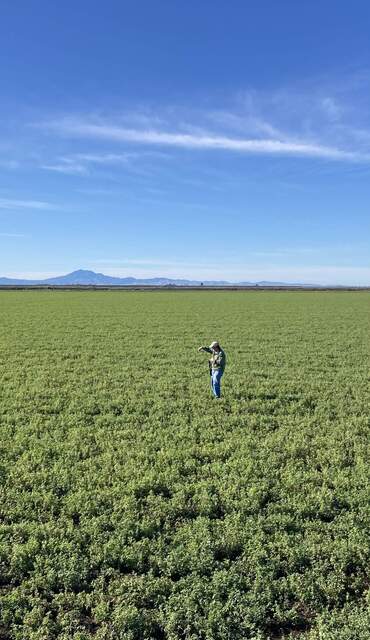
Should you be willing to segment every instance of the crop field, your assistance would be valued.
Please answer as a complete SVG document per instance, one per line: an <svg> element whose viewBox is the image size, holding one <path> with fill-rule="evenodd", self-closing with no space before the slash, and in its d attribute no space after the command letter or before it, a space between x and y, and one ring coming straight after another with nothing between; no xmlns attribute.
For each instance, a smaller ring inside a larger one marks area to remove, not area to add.
<svg viewBox="0 0 370 640"><path fill-rule="evenodd" d="M370 483L369 479L370 387L370 296L368 292L121 292L1 291L0 296L0 638L22 640L278 640L370 640ZM219 339L228 357L220 401L211 398L206 354L197 352L198 346Z"/></svg>

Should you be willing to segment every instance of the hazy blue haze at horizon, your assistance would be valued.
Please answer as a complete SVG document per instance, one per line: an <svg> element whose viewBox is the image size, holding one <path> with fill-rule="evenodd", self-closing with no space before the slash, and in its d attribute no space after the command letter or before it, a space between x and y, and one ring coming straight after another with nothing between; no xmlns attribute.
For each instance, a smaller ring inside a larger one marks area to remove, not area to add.
<svg viewBox="0 0 370 640"><path fill-rule="evenodd" d="M3 59L0 112L0 276L46 277L82 268L122 276L241 280L272 280L370 285L370 180L370 48L368 35L369 3L321 2L216 2L111 2L104 4L79 0L60 4L4 1L0 29L0 51ZM277 153L276 143L284 145ZM242 146L235 151L235 140Z"/></svg>

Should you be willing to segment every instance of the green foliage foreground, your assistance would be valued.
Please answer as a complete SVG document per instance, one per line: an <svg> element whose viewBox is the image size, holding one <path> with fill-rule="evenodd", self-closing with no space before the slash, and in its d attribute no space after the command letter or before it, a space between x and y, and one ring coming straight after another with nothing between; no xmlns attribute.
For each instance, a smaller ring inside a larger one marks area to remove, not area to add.
<svg viewBox="0 0 370 640"><path fill-rule="evenodd" d="M68 639L181 640L222 640L298 638L306 640L366 640L370 637L369 468L369 294L336 292L24 292L0 292L0 328L1 520L0 637L21 640ZM196 347L218 338L229 356L221 401L211 400L206 358Z"/></svg>

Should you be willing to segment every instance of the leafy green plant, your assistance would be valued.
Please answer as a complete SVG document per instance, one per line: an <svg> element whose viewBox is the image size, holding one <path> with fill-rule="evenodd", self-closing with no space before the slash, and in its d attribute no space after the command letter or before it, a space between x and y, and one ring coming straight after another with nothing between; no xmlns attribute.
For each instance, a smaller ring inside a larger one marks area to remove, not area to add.
<svg viewBox="0 0 370 640"><path fill-rule="evenodd" d="M299 637L305 640L367 640L369 625L369 555L370 497L368 453L369 435L369 299L367 293L325 292L66 292L0 292L0 421L1 443L0 486L0 637L21 640L108 640L273 640ZM198 345L218 338L229 356L220 401L212 401L206 364L197 352Z"/></svg>

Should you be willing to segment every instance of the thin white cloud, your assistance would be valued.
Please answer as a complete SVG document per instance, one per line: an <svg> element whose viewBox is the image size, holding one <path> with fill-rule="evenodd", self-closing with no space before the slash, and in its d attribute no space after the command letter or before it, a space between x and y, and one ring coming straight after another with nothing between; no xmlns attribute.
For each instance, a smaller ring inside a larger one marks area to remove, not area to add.
<svg viewBox="0 0 370 640"><path fill-rule="evenodd" d="M0 237L11 238L21 238L26 237L25 234L13 233L0 232Z"/></svg>
<svg viewBox="0 0 370 640"><path fill-rule="evenodd" d="M60 163L62 164L41 165L40 168L49 171L70 175L86 175L88 172L85 166L80 165L76 164L77 165L66 164Z"/></svg>
<svg viewBox="0 0 370 640"><path fill-rule="evenodd" d="M132 169L132 163L142 156L169 157L164 154L152 152L143 153L131 152L123 153L77 153L57 158L56 162L49 164L42 164L40 168L50 171L62 173L69 175L86 176L90 174L90 169L91 165L121 165Z"/></svg>
<svg viewBox="0 0 370 640"><path fill-rule="evenodd" d="M54 210L58 207L48 202L33 200L28 200L10 199L0 198L0 209L7 210L22 210L27 209L43 211Z"/></svg>
<svg viewBox="0 0 370 640"><path fill-rule="evenodd" d="M73 157L82 162L97 164L126 164L133 159L137 157L137 154L131 153L123 153L119 154L111 153L104 153L100 154L92 153L80 153L67 160L69 161L73 161Z"/></svg>
<svg viewBox="0 0 370 640"><path fill-rule="evenodd" d="M44 126L63 135L112 141L151 146L164 146L188 149L221 150L239 153L273 155L284 155L347 161L370 162L370 154L345 150L332 146L303 142L269 139L236 138L224 135L177 133L161 130L147 129L143 130L128 128L103 123L91 123L75 120L66 119L47 123Z"/></svg>
<svg viewBox="0 0 370 640"><path fill-rule="evenodd" d="M105 153L101 154L85 153L80 153L69 156L65 156L58 158L56 162L51 164L45 164L41 165L41 168L46 170L73 175L87 175L89 172L89 164L96 164L106 165L113 164L126 164L137 154L123 154Z"/></svg>
<svg viewBox="0 0 370 640"><path fill-rule="evenodd" d="M283 140L287 138L286 134L266 120L258 116L247 113L234 113L229 111L219 110L206 114L209 120L217 124L240 133L247 134L259 134L266 135L272 138Z"/></svg>

